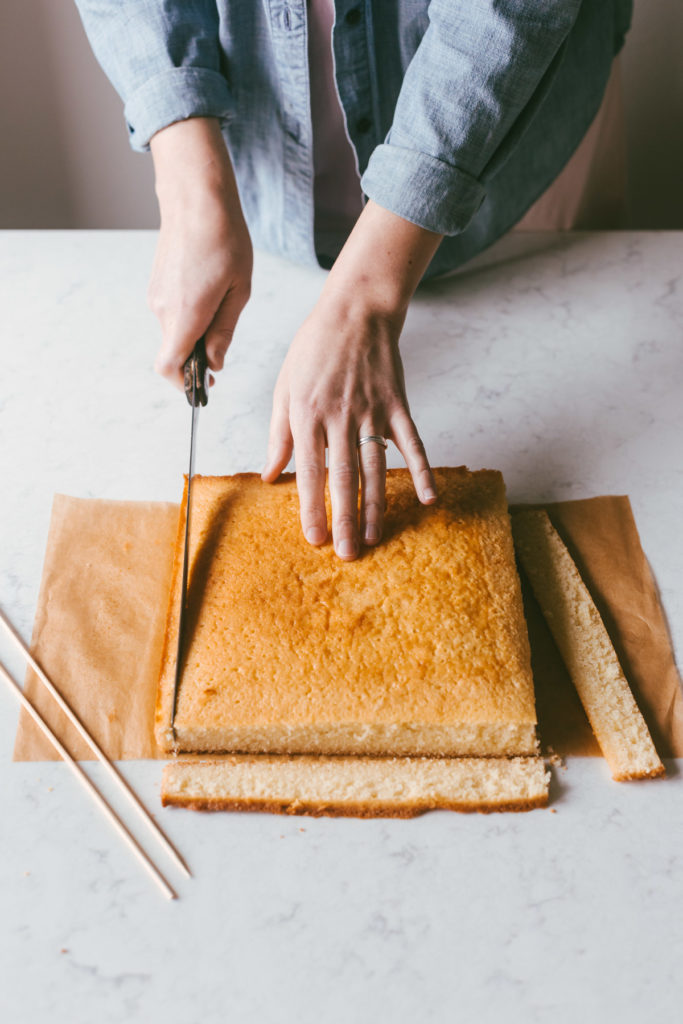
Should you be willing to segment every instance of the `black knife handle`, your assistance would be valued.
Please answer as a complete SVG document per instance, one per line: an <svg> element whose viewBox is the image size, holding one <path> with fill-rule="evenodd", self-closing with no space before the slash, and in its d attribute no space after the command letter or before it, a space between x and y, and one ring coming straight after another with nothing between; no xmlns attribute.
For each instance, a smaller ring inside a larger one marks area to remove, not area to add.
<svg viewBox="0 0 683 1024"><path fill-rule="evenodd" d="M192 353L184 364L184 391L189 404L195 406L199 405L206 406L208 402L208 366L204 338L202 337L196 343Z"/></svg>

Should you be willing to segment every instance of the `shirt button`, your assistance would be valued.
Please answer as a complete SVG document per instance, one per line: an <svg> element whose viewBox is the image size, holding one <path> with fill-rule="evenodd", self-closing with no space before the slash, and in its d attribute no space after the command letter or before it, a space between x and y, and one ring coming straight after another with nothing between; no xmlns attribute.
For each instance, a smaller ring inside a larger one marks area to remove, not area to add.
<svg viewBox="0 0 683 1024"><path fill-rule="evenodd" d="M345 20L348 25L353 26L358 25L362 18L362 14L360 8L356 7L348 11L345 16Z"/></svg>
<svg viewBox="0 0 683 1024"><path fill-rule="evenodd" d="M371 130L372 124L371 120L366 117L362 117L357 121L356 126L357 131L361 134L365 134Z"/></svg>

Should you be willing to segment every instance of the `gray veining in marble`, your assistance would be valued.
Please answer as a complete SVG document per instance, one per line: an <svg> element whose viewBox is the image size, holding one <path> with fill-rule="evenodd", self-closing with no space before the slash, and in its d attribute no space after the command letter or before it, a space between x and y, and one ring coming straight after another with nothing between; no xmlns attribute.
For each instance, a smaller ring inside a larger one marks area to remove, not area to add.
<svg viewBox="0 0 683 1024"><path fill-rule="evenodd" d="M0 1019L15 1024L274 1022L536 1022L677 1020L683 995L683 784L678 761L665 782L615 784L602 761L574 759L553 774L553 812L484 817L434 814L409 822L361 822L236 815L200 816L159 807L160 763L130 762L122 768L182 850L196 877L182 882L159 854L182 898L168 905L83 796L62 764L11 764L16 709L11 696L0 690L0 745L4 782L0 790ZM434 463L501 468L512 500L565 499L605 493L630 494L644 546L660 586L676 649L682 651L683 351L683 233L599 233L508 238L466 271L423 288L411 306L402 344L412 410ZM159 331L144 302L155 233L131 232L5 232L0 234L0 471L0 602L26 637L30 635L53 494L178 501L188 442L187 406L151 369ZM225 372L201 420L198 471L227 473L262 467L272 387L290 338L315 301L325 274L258 255L253 298L241 321ZM0 658L21 677L20 661L0 638ZM109 793L97 766L86 768Z"/></svg>

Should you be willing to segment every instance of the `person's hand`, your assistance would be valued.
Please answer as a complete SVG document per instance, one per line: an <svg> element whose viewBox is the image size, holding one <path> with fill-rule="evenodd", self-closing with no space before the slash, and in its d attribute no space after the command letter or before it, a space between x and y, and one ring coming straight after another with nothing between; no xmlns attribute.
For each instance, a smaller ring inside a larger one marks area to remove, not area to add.
<svg viewBox="0 0 683 1024"><path fill-rule="evenodd" d="M325 499L325 447L329 449L329 484L332 513L332 534L336 554L347 560L357 557L360 539L369 546L381 540L385 502L386 455L382 445L373 441L358 447L359 438L376 434L394 440L410 471L419 500L426 504L436 501L436 488L422 441L409 412L398 342L410 296L440 238L369 203L330 275L317 306L295 336L275 387L267 464L261 478L272 483L287 464L294 448L302 527L307 540L316 546L325 542L328 532ZM361 487L359 531L358 498L359 478Z"/></svg>
<svg viewBox="0 0 683 1024"><path fill-rule="evenodd" d="M194 118L171 125L152 137L151 147L155 165L157 192L161 214L161 228L148 291L148 300L162 327L162 343L155 362L155 370L178 387L183 388L183 366L198 339L205 335L208 366L215 371L221 370L239 316L249 297L253 259L251 240L242 212L231 163L217 121L213 119Z"/></svg>

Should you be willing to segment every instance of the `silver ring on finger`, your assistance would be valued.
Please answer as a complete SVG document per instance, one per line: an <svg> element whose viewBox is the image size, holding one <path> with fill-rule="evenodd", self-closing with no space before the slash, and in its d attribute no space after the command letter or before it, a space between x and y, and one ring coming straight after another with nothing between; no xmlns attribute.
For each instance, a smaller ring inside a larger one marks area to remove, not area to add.
<svg viewBox="0 0 683 1024"><path fill-rule="evenodd" d="M369 443L376 443L380 445L386 450L388 443L384 437L380 435L365 435L357 440L357 447L360 449L362 445Z"/></svg>

